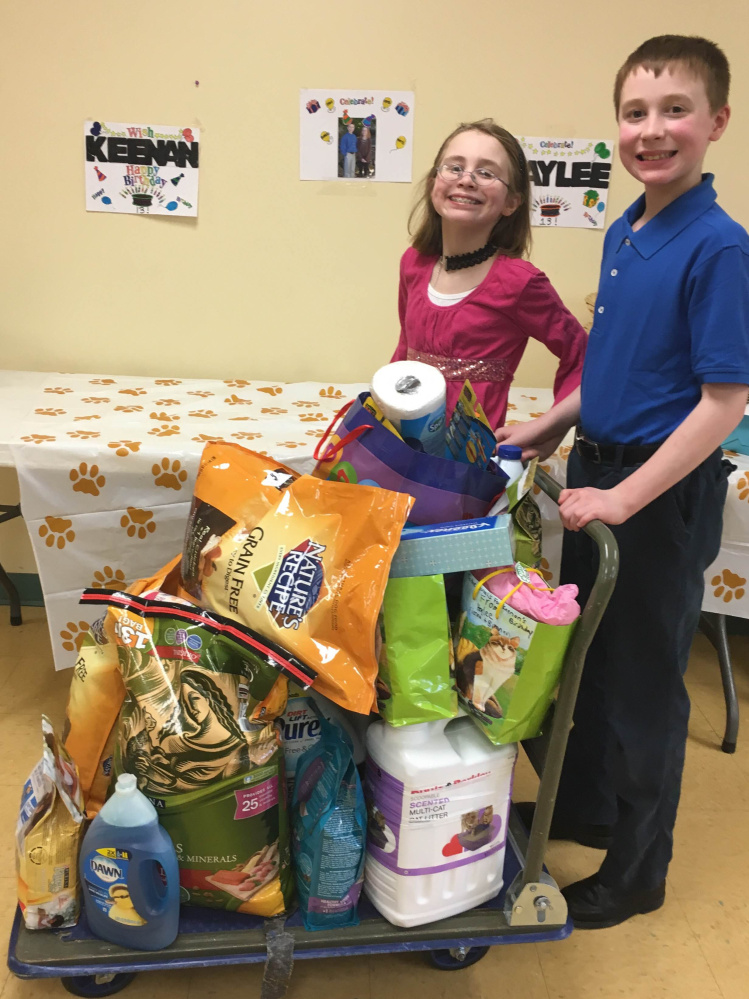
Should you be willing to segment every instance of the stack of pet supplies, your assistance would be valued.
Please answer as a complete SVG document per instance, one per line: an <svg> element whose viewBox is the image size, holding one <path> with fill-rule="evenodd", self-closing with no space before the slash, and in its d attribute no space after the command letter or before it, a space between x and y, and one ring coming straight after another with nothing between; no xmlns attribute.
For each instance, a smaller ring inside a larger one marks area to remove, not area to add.
<svg viewBox="0 0 749 999"><path fill-rule="evenodd" d="M219 440L205 445L181 554L151 578L137 581L125 591L86 590L81 602L100 606L101 615L81 645L71 682L64 749L45 725L45 756L25 787L18 833L19 895L28 927L68 926L76 919L80 880L90 925L102 935L117 921L149 936L143 947L161 946L147 889L132 872L153 869L160 902L222 908L264 917L292 912L296 899L307 930L356 924L362 887L379 912L398 925L415 925L469 909L500 892L516 741L537 734L549 705L578 610L574 586L550 590L540 571L540 518L532 496L534 466L494 461L494 435L468 382L449 421L445 421L445 382L438 370L403 361L376 373L371 390L346 406L319 444L315 475L301 475L268 457ZM106 833L97 832L96 848L80 850L84 825L101 811ZM174 867L154 835L154 821L174 846ZM143 804L123 809L113 796L134 793L136 783ZM121 816L137 811L148 834L122 825ZM30 862L41 846L56 861L40 870ZM158 842L160 851L143 867L144 843ZM163 939L177 931L173 912Z"/></svg>

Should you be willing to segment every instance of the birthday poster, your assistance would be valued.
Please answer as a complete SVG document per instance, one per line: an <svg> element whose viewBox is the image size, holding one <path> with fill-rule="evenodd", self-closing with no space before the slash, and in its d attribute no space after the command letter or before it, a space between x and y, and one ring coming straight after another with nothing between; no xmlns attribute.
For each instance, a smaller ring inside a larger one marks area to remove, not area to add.
<svg viewBox="0 0 749 999"><path fill-rule="evenodd" d="M532 225L548 227L573 227L604 230L614 144L613 140L587 139L571 139L543 137L519 137L528 163L532 189L531 200Z"/></svg>
<svg viewBox="0 0 749 999"><path fill-rule="evenodd" d="M300 180L363 182L410 182L412 178L412 160L414 93L405 91L302 89L300 93Z"/></svg>
<svg viewBox="0 0 749 999"><path fill-rule="evenodd" d="M86 207L88 211L197 217L198 212L198 190L200 130L194 127L132 124L88 120L84 125Z"/></svg>

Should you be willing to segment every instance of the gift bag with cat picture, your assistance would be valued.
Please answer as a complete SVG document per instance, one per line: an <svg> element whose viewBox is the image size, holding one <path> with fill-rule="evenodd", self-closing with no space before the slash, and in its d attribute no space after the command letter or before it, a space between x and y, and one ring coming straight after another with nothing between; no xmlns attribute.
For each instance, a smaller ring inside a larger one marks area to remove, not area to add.
<svg viewBox="0 0 749 999"><path fill-rule="evenodd" d="M456 632L455 675L460 704L492 743L505 744L537 736L552 700L560 675L566 650L576 623L553 625L536 619L512 606L512 598L523 587L549 594L554 594L539 572L516 565L518 584L502 597L491 592L485 584L500 572L513 573L512 567L484 573L482 579L469 572L464 577L461 610Z"/></svg>

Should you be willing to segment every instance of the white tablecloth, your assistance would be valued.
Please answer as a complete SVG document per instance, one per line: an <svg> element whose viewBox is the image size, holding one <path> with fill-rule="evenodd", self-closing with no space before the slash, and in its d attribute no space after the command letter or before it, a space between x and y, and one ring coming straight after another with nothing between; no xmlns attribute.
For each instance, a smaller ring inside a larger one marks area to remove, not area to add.
<svg viewBox="0 0 749 999"><path fill-rule="evenodd" d="M0 371L0 464L16 464L21 488L21 504L38 564L57 669L71 666L93 609L84 611L77 602L85 587L119 587L151 574L180 551L198 460L206 441L219 438L237 442L309 473L314 466L313 449L338 409L366 386L358 384L282 383L199 380ZM731 476L721 554L707 574L704 609L749 618L749 596L744 588L749 574L749 457L735 456L739 470ZM536 490L544 521L544 568L551 583L557 583L562 533L554 503ZM512 388L507 422L527 420L552 405L551 389ZM563 483L572 435L542 467Z"/></svg>

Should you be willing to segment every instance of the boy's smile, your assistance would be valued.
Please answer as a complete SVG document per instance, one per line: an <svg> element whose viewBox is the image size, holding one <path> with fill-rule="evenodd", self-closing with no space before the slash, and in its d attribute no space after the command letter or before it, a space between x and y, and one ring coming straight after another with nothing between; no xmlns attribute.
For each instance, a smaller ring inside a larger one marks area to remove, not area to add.
<svg viewBox="0 0 749 999"><path fill-rule="evenodd" d="M620 157L627 171L644 184L647 194L656 195L662 207L701 182L703 160L710 142L719 138L727 124L731 109L726 106L713 112L710 108L703 80L677 64L663 70L657 78L652 71L639 67L623 83L619 108Z"/></svg>

